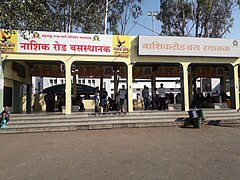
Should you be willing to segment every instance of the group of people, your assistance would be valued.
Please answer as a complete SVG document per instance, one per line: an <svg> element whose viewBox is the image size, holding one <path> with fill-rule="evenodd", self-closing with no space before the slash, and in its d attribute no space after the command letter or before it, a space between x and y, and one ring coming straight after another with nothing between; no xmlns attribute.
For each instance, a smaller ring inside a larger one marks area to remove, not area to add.
<svg viewBox="0 0 240 180"><path fill-rule="evenodd" d="M99 87L95 88L94 98L95 112L101 112L114 111L125 112L124 107L125 101L127 98L127 91L124 84L123 86L122 84L122 88L116 93L114 98L109 98L108 93L105 88L99 89ZM145 85L142 91L142 96L144 104L144 109L152 109L156 108L160 110L166 110L168 109L168 105L169 103L173 103L174 95L171 93L166 93L162 83L161 83L159 88L155 88L153 92L151 97L149 92L149 88ZM54 93L49 93L44 96L44 98L46 105L46 111L49 112L54 112L55 106L55 97ZM73 105L79 105L79 111L85 111L84 103L83 102L83 98L79 95L77 95L73 100ZM59 111L62 111L62 101L60 101L59 106Z"/></svg>
<svg viewBox="0 0 240 180"><path fill-rule="evenodd" d="M115 95L115 99L108 97L108 93L104 87L101 91L98 86L96 88L94 96L95 108L95 112L97 112L102 111L100 112L115 111L124 112L124 110L123 106L125 102L125 100L127 96L127 90L126 90L124 85L122 85L122 89L119 90Z"/></svg>
<svg viewBox="0 0 240 180"><path fill-rule="evenodd" d="M197 93L194 97L194 98L191 105L193 107L203 107L204 105L205 104L216 103L217 101L214 96L209 93L205 94L205 95L202 93ZM230 96L227 95L226 92L224 94L223 92L219 94L219 99L220 97L222 98L222 102L227 102L225 101L230 100Z"/></svg>
<svg viewBox="0 0 240 180"><path fill-rule="evenodd" d="M62 112L62 105L63 107L65 103L64 100L65 99L64 96L57 94L59 95L55 95L52 91L51 93L47 93L44 97L44 99L46 106L46 112L56 112L54 111ZM84 106L83 99L80 95L77 95L72 101L72 105L79 105L79 111L83 111L85 110ZM89 99L89 95L87 93L84 97L84 99ZM57 100L55 102L55 98L56 96Z"/></svg>
<svg viewBox="0 0 240 180"><path fill-rule="evenodd" d="M174 99L174 95L171 93L166 93L162 83L161 83L159 88L155 88L152 95L152 99L150 96L149 89L145 84L142 92L142 96L144 104L144 109L150 109L150 108L154 109L154 104L156 104L157 108L160 110L166 110L168 109L168 105L169 103L173 103Z"/></svg>

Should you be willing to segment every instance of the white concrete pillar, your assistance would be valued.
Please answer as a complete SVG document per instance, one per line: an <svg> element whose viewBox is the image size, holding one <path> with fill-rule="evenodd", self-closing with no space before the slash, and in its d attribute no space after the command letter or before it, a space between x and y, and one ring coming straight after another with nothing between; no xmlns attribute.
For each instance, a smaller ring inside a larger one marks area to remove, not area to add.
<svg viewBox="0 0 240 180"><path fill-rule="evenodd" d="M72 63L69 62L65 63L65 80L66 84L65 91L65 114L71 114L72 101L71 98L71 85L72 87L71 78L71 64Z"/></svg>
<svg viewBox="0 0 240 180"><path fill-rule="evenodd" d="M239 108L239 80L238 76L239 78L238 71L238 65L235 65L234 68L234 86L235 100L235 107L237 111Z"/></svg>
<svg viewBox="0 0 240 180"><path fill-rule="evenodd" d="M188 77L189 83L188 81L189 85L189 93L190 91L189 96L189 102L191 103L193 100L193 87L192 89L193 85L192 81L193 79L192 72L188 72L189 74L188 73L189 79Z"/></svg>
<svg viewBox="0 0 240 180"><path fill-rule="evenodd" d="M182 62L181 65L182 63L183 71L183 87L182 85L183 89L184 105L184 109L182 110L189 111L189 89L188 74L188 65L191 63L187 62Z"/></svg>
<svg viewBox="0 0 240 180"><path fill-rule="evenodd" d="M128 64L127 67L127 86L128 100L127 99L128 105L128 112L133 112L133 99L132 95L133 97L132 90L132 82L133 78L132 74L133 70L133 66L132 64Z"/></svg>

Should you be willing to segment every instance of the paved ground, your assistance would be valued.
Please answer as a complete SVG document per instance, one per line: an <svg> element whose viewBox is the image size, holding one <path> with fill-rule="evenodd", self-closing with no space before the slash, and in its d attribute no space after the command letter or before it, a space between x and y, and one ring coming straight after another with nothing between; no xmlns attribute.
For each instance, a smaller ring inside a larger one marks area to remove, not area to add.
<svg viewBox="0 0 240 180"><path fill-rule="evenodd" d="M227 180L240 179L240 128L206 126L201 129L185 128L151 128L100 130L94 131L84 131L53 133L14 134L10 135L0 135L1 148L0 155L0 178L4 180L10 179L25 180L68 180L72 179L81 180L137 180L142 179L146 180L165 179L169 180L180 179L186 180L191 179L208 180L206 179Z"/></svg>

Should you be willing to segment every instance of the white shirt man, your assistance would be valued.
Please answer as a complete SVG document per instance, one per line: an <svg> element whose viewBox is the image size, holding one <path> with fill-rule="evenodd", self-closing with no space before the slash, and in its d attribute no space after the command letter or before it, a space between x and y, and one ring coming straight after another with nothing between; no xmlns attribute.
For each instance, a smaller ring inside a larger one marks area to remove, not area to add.
<svg viewBox="0 0 240 180"><path fill-rule="evenodd" d="M163 84L161 82L160 87L159 89L158 87L158 93L159 97L165 97L165 89L163 88Z"/></svg>
<svg viewBox="0 0 240 180"><path fill-rule="evenodd" d="M161 82L160 87L161 88L158 88L159 97L159 101L160 105L159 103L159 109L161 110L165 110L166 109L165 96L165 88L164 90L163 85Z"/></svg>
<svg viewBox="0 0 240 180"><path fill-rule="evenodd" d="M122 89L119 90L119 98L121 99L125 99L126 97L127 92L124 85L122 85Z"/></svg>
<svg viewBox="0 0 240 180"><path fill-rule="evenodd" d="M123 107L125 99L126 99L127 91L128 90L126 90L124 85L122 85L122 89L119 90L119 94L120 104L120 111L123 112L124 111Z"/></svg>
<svg viewBox="0 0 240 180"><path fill-rule="evenodd" d="M144 105L145 109L149 109L150 108L149 99L149 90L147 86L145 85L144 84L144 89L142 91L142 96L144 101Z"/></svg>

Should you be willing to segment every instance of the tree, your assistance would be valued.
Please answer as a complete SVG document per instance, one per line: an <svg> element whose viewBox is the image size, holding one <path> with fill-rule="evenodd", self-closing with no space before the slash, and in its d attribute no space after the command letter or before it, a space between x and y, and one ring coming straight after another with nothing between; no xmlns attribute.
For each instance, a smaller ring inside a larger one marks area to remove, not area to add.
<svg viewBox="0 0 240 180"><path fill-rule="evenodd" d="M212 37L219 38L223 36L230 31L233 23L232 11L236 6L236 0L191 0L193 1L185 0L160 0L160 12L158 18L162 23L162 27L161 25L162 30L161 35L180 36L184 36L207 37Z"/></svg>
<svg viewBox="0 0 240 180"><path fill-rule="evenodd" d="M104 29L104 22L106 7L106 0L3 0L0 7L0 28L4 29L33 30L58 31L61 32L73 32L96 33L103 33ZM109 0L108 22L110 26L108 30L114 34L125 34L127 24L130 18L137 18L141 13L141 9L140 5L143 0Z"/></svg>
<svg viewBox="0 0 240 180"><path fill-rule="evenodd" d="M108 13L107 11L108 16L107 21L109 25L108 32L108 33L117 34L126 34L126 28L129 21L132 18L136 19L142 14L141 7L142 0L108 0L108 8L106 8L106 0L91 0L87 1L83 1L83 7L85 7L85 11L82 11L81 18L82 16L82 22L81 26L82 28L82 32L89 33L103 33L104 29L104 24L106 9L108 9Z"/></svg>
<svg viewBox="0 0 240 180"><path fill-rule="evenodd" d="M139 18L142 14L141 3L142 5L143 0L117 0L119 1L114 0L116 1L111 1L110 6L109 16L108 20L110 24L110 26L109 30L115 34L119 34L123 35L126 34L127 26L130 20L133 19L135 20Z"/></svg>
<svg viewBox="0 0 240 180"><path fill-rule="evenodd" d="M51 10L48 5L47 1L43 0L10 0L12 1L7 0L3 0L3 2L1 2L0 11L1 16L0 17L0 28L5 29L17 29L21 30L25 29L30 30L34 29L43 30L52 30L52 24L50 16L51 18Z"/></svg>
<svg viewBox="0 0 240 180"><path fill-rule="evenodd" d="M104 9L102 8L102 4L103 2L96 0L62 0L50 0L49 3L50 6L53 11L52 11L56 29L55 31L66 32L74 32L95 33L99 33L103 32L104 26L103 28Z"/></svg>

